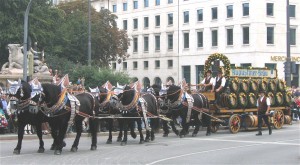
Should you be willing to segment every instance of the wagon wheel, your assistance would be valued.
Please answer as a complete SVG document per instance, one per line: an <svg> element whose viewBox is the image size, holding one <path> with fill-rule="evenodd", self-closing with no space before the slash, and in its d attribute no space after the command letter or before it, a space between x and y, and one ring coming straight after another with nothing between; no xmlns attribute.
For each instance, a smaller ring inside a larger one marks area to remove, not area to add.
<svg viewBox="0 0 300 165"><path fill-rule="evenodd" d="M219 124L214 122L212 122L211 127L211 131L212 133L216 133L219 128Z"/></svg>
<svg viewBox="0 0 300 165"><path fill-rule="evenodd" d="M282 110L276 110L274 114L274 127L277 129L283 128L282 127L284 123L284 114Z"/></svg>
<svg viewBox="0 0 300 165"><path fill-rule="evenodd" d="M229 120L229 126L230 132L235 134L236 133L239 131L241 123L241 120L239 116L235 114L236 115L232 115Z"/></svg>

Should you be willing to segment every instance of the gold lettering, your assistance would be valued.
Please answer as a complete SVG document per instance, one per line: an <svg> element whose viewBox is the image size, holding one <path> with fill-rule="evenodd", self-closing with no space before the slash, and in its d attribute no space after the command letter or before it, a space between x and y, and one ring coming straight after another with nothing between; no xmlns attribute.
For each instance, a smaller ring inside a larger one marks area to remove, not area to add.
<svg viewBox="0 0 300 165"><path fill-rule="evenodd" d="M276 61L276 56L271 56L271 61Z"/></svg>

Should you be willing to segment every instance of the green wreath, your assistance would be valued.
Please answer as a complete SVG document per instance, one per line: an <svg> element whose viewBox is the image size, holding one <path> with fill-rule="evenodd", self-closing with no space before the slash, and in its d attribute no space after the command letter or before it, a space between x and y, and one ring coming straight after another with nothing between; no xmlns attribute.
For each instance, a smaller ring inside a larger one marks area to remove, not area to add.
<svg viewBox="0 0 300 165"><path fill-rule="evenodd" d="M222 61L224 65L224 73L225 71L224 75L225 77L229 77L230 75L230 62L228 58L224 55L219 53L213 53L215 54L211 54L205 62L204 73L206 73L208 71L212 64L212 62L218 59Z"/></svg>

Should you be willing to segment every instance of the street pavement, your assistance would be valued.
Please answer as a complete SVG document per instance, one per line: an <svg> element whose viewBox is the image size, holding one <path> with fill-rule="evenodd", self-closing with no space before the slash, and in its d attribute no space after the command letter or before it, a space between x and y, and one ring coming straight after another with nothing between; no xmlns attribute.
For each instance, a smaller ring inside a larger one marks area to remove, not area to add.
<svg viewBox="0 0 300 165"><path fill-rule="evenodd" d="M236 134L230 134L228 130L220 130L210 136L205 136L205 131L204 127L199 133L197 137L191 137L191 135L181 138L172 133L169 134L169 137L162 137L162 133L156 134L155 141L143 144L139 144L139 137L136 139L129 138L126 146L120 146L120 142L116 142L116 136L113 137L113 144L105 144L107 136L103 133L98 136L98 147L96 151L90 151L91 142L90 137L86 136L81 138L77 153L69 152L74 139L73 135L66 139L67 146L63 150L62 155L53 155L54 151L49 150L52 140L51 138L45 138L45 153L37 153L38 145L38 140L29 138L23 141L22 149L20 155L14 155L13 150L17 144L17 140L0 140L0 165L15 164L107 164L140 164L144 165L165 164L245 164L278 164L282 165L291 164L300 164L300 122L293 121L293 125L284 125L282 129L274 130L272 135L268 135L268 130L263 130L263 136L254 136L258 131L242 131ZM29 137L34 135L25 135Z"/></svg>

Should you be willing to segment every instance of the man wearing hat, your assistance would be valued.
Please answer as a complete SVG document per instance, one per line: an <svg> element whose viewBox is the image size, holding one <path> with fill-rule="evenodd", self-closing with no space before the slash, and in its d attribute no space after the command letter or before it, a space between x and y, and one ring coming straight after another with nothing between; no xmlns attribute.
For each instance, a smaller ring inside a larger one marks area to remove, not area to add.
<svg viewBox="0 0 300 165"><path fill-rule="evenodd" d="M266 93L264 90L262 90L259 92L260 96L257 101L258 113L258 134L255 135L257 136L261 136L262 134L261 128L262 124L262 118L268 127L269 131L269 135L273 134L272 133L272 130L268 120L269 110L270 112L270 107L271 103L269 98L266 95L265 97Z"/></svg>
<svg viewBox="0 0 300 165"><path fill-rule="evenodd" d="M212 92L213 90L215 93L215 98L216 98L215 102L216 106L218 102L219 103L221 93L223 92L226 82L225 76L224 78L222 74L223 74L223 73L221 69L219 70L218 71L217 78L216 76L213 84Z"/></svg>
<svg viewBox="0 0 300 165"><path fill-rule="evenodd" d="M212 90L213 85L214 81L214 79L211 75L212 71L211 73L211 70L209 70L206 72L206 76L204 80L203 78L203 80L200 84L200 86L201 86L205 87L203 88L203 92L207 92Z"/></svg>

